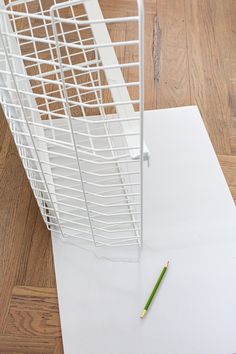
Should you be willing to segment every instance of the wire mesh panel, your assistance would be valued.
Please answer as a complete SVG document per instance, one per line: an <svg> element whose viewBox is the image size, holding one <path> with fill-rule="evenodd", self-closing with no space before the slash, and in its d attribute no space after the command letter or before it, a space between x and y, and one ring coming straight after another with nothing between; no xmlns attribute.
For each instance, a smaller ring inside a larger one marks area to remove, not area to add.
<svg viewBox="0 0 236 354"><path fill-rule="evenodd" d="M89 244L97 246L142 246L142 171L143 159L148 159L148 151L143 144L143 92L142 5L138 2L137 13L130 17L104 18L97 0L75 1L30 0L12 2L7 5L1 3L0 68L0 100L20 154L25 169L45 222L49 229L66 239L71 238L79 239L82 244ZM112 34L122 26L131 26L133 38L120 41L112 40ZM131 47L134 54L129 55Z"/></svg>

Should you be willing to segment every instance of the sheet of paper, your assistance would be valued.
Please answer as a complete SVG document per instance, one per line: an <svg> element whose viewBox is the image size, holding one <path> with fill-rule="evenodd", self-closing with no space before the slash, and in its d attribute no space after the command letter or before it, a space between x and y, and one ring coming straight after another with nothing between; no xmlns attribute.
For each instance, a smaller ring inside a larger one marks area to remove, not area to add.
<svg viewBox="0 0 236 354"><path fill-rule="evenodd" d="M197 107L193 106L146 112L145 119L145 139L151 153L151 168L145 169L144 190L144 246L138 262L111 262L79 247L74 243L66 243L53 236L53 247L65 354L236 354L236 219L235 206L206 131ZM161 270L168 259L171 263L165 277L145 319L141 320L139 316Z"/></svg>

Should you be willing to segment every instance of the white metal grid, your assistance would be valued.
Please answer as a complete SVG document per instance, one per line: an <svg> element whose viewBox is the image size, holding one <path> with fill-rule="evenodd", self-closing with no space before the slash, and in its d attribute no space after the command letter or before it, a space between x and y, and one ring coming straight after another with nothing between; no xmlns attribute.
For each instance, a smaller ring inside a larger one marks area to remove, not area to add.
<svg viewBox="0 0 236 354"><path fill-rule="evenodd" d="M55 0L23 0L1 5L0 64L0 100L12 132L25 169L45 222L50 230L56 232L64 238L78 238L83 243L90 243L96 246L121 246L142 245L142 180L143 158L148 158L148 151L143 145L143 10L141 1L138 1L137 14L131 17L112 18L104 19L97 0L81 0L62 2ZM134 38L117 42L111 39L110 34L115 26L132 24ZM123 55L117 60L117 51L128 52L129 47L136 48L136 61ZM130 91L134 97L130 98Z"/></svg>

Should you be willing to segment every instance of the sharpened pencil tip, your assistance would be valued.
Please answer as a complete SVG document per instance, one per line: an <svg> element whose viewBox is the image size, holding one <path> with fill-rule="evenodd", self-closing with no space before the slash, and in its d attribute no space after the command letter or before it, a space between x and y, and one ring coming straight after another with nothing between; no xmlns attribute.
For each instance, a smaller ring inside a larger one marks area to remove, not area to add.
<svg viewBox="0 0 236 354"><path fill-rule="evenodd" d="M140 318L144 318L144 317L146 314L147 310L144 309L141 315L140 314Z"/></svg>
<svg viewBox="0 0 236 354"><path fill-rule="evenodd" d="M166 267L168 267L170 262L168 261L167 260Z"/></svg>

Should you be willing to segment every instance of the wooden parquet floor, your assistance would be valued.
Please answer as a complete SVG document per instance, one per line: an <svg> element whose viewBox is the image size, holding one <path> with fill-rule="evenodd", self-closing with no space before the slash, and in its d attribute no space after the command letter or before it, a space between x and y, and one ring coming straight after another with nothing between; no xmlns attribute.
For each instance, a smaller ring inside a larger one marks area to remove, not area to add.
<svg viewBox="0 0 236 354"><path fill-rule="evenodd" d="M220 162L233 197L236 201L236 21L236 1L230 0L146 0L145 48L146 52L145 71L145 109L162 108L195 104L199 106L212 142ZM0 264L0 354L59 354L63 353L50 238L37 207L3 114L1 114L0 121ZM128 15L132 10L135 0L100 0L106 15L115 13L119 15L122 8Z"/></svg>

